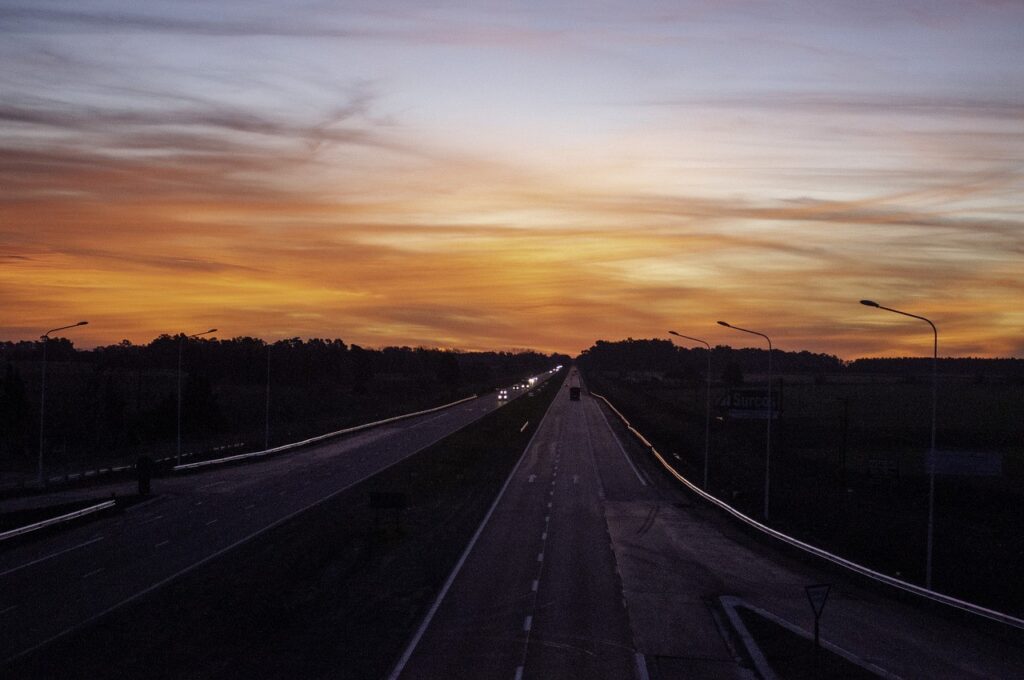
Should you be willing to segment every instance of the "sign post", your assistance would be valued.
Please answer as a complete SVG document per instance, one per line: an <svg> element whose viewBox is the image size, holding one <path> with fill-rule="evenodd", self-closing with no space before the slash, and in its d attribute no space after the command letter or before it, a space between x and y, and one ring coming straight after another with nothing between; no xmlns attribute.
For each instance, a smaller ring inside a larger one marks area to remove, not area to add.
<svg viewBox="0 0 1024 680"><path fill-rule="evenodd" d="M814 664L817 676L817 671L819 660L819 651L820 645L819 628L820 618L822 613L831 588L831 584L815 584L805 586L805 592L813 612L814 616Z"/></svg>

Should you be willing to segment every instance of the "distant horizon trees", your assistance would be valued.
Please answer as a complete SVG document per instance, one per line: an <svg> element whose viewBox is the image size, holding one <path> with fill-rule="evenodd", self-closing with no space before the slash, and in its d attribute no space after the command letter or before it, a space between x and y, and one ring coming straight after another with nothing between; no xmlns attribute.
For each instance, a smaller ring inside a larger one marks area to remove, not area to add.
<svg viewBox="0 0 1024 680"><path fill-rule="evenodd" d="M334 338L291 338L270 342L247 336L223 339L163 335L139 346L127 341L80 351L67 338L51 338L47 348L47 397L46 420L47 464L50 469L101 453L120 454L174 444L177 421L177 374L179 345L182 351L182 439L196 445L223 440L262 442L266 421L266 395L269 352L272 438L300 437L450 401L517 381L572 359L566 355L546 355L539 352L476 352L404 347L366 348ZM27 468L38 452L40 382L42 363L42 341L0 342L0 472L11 467Z"/></svg>
<svg viewBox="0 0 1024 680"><path fill-rule="evenodd" d="M606 372L631 372L639 375L658 373L669 379L684 380L703 380L707 365L707 349L703 347L684 347L666 339L627 339L617 341L598 340L580 354L579 361L585 368ZM842 359L834 355L801 351L776 350L772 351L776 374L804 374L818 376L837 375L894 375L912 379L916 376L930 375L933 360L929 357L901 357ZM977 358L939 357L939 372L945 375L969 376L977 381L1002 380L1024 383L1024 358ZM734 348L728 345L717 345L712 348L712 378L731 384L742 384L745 375L766 373L768 348Z"/></svg>

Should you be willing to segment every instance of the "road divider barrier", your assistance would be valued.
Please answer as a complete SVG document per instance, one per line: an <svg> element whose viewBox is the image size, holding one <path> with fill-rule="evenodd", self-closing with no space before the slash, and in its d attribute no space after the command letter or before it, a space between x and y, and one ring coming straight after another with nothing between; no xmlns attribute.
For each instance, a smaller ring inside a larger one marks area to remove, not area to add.
<svg viewBox="0 0 1024 680"><path fill-rule="evenodd" d="M949 607L1019 629L1024 630L1024 619L978 605L884 574L783 533L755 520L698 487L676 471L657 450L655 446L633 427L627 418L604 396L591 392L592 396L603 401L621 420L626 427L652 454L671 475L699 496L751 527L763 533L800 550L844 568L859 575L894 588Z"/></svg>
<svg viewBox="0 0 1024 680"><path fill-rule="evenodd" d="M298 448L339 436L413 417L427 414L449 408L477 398L478 394L443 405L420 411L401 415L328 433L297 442L287 444L260 451L240 454L214 459L179 465L172 468L175 472L192 470L204 467L241 461L283 452Z"/></svg>
<svg viewBox="0 0 1024 680"><path fill-rule="evenodd" d="M113 508L116 504L116 500L110 500L62 515L24 526L9 530L0 534L0 542L30 533L39 530L77 519L81 517Z"/></svg>

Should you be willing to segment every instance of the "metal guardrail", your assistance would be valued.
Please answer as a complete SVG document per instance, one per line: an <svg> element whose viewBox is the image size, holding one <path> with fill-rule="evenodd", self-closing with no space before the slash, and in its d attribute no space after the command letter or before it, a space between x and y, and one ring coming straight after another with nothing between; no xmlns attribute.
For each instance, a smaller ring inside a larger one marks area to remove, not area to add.
<svg viewBox="0 0 1024 680"><path fill-rule="evenodd" d="M222 464L265 456L286 451L342 435L417 416L423 415L445 409L478 398L479 394L446 404L421 411L401 415L332 432L314 437L301 441L287 444L264 450L191 463L178 465L173 468L175 472L195 469L208 466Z"/></svg>
<svg viewBox="0 0 1024 680"><path fill-rule="evenodd" d="M0 534L0 542L54 525L69 521L114 507L116 504L116 500L110 500L69 513L45 520L13 529Z"/></svg>
<svg viewBox="0 0 1024 680"><path fill-rule="evenodd" d="M642 434L632 426L626 417L614 407L608 399L596 393L591 393L595 398L599 398L614 412L645 447L649 449L666 470L692 491L744 523L782 542L858 574L889 586L959 610L1019 629L1024 629L1024 619L991 609L916 585L873 570L865 566L834 554L778 531L753 519L717 498L701 489L677 472Z"/></svg>

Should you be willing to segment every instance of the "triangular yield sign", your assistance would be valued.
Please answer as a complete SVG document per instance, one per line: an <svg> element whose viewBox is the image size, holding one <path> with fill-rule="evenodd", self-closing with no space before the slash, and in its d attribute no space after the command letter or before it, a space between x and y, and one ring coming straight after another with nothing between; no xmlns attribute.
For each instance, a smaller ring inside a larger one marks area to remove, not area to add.
<svg viewBox="0 0 1024 680"><path fill-rule="evenodd" d="M820 617L831 588L831 584L818 584L805 587L806 594L816 618Z"/></svg>

